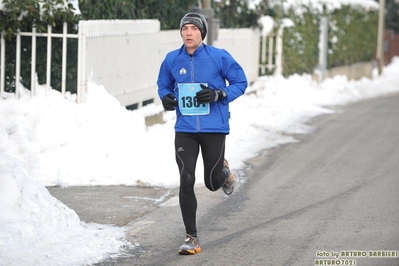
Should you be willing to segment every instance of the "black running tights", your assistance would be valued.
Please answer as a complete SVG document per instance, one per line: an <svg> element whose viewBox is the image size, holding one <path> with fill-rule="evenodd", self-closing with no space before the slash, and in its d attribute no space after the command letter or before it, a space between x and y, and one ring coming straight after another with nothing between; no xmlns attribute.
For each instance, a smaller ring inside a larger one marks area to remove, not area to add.
<svg viewBox="0 0 399 266"><path fill-rule="evenodd" d="M227 176L222 170L225 150L225 143L226 135L215 133L183 133L177 132L175 136L175 143L176 161L179 169L180 177L179 201L186 233L197 237L196 218L197 202L194 190L195 180L195 172L198 155L201 148L201 150L204 166L204 181L205 185L209 190L214 191L218 190L223 184Z"/></svg>

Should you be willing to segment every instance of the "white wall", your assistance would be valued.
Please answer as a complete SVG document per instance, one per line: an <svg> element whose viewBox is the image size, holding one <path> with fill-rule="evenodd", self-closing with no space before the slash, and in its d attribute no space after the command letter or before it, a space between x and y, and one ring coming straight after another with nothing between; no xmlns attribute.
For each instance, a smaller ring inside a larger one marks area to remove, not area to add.
<svg viewBox="0 0 399 266"><path fill-rule="evenodd" d="M225 49L232 55L243 68L246 74L249 83L254 82L258 78L260 51L260 37L259 32L251 29L219 29L218 40L214 41L213 46Z"/></svg>

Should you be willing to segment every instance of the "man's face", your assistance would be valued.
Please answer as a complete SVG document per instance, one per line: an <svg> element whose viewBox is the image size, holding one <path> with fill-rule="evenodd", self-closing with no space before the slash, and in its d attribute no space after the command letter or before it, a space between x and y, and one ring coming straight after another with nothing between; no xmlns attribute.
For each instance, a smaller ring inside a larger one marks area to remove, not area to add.
<svg viewBox="0 0 399 266"><path fill-rule="evenodd" d="M182 37L188 53L191 54L202 44L202 39L201 32L199 28L193 24L187 24L182 27L181 32Z"/></svg>

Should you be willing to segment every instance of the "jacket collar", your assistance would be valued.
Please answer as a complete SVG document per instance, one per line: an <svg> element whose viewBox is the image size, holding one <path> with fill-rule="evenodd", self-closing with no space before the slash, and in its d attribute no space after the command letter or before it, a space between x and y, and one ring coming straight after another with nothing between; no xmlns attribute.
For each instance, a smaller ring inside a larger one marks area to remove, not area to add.
<svg viewBox="0 0 399 266"><path fill-rule="evenodd" d="M202 52L205 48L206 50L206 45L205 43L201 43L203 44L201 45L196 49L192 55L193 56L195 56ZM181 48L183 53L189 55L187 52L185 45L183 44Z"/></svg>

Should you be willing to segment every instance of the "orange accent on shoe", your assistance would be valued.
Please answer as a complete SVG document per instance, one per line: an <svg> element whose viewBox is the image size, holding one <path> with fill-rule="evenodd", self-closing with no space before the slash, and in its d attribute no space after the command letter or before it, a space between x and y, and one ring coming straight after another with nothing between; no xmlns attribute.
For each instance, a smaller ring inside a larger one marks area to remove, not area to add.
<svg viewBox="0 0 399 266"><path fill-rule="evenodd" d="M186 238L184 243L179 249L179 254L184 255L193 255L193 254L201 252L201 248L199 245L199 241L197 237L194 237L190 235L186 235Z"/></svg>

